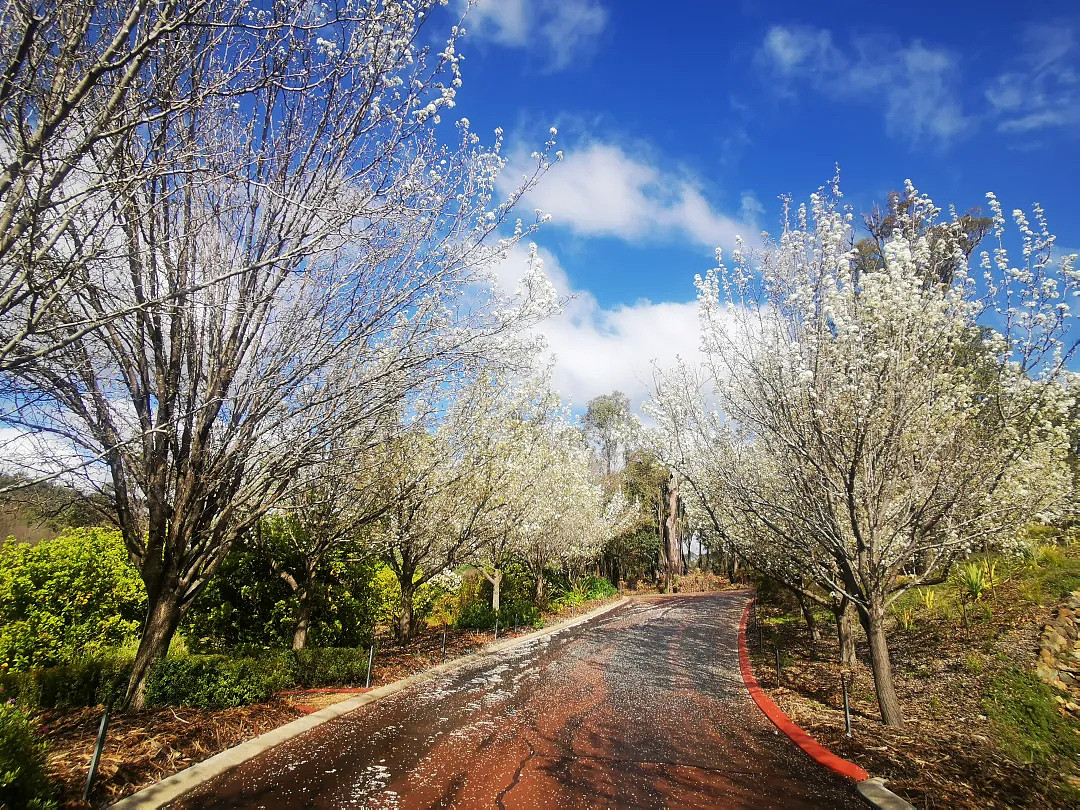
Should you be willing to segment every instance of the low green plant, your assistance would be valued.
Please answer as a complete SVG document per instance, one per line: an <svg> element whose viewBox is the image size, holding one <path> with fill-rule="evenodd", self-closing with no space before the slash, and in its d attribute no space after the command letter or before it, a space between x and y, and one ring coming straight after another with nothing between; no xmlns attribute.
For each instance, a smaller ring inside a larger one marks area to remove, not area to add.
<svg viewBox="0 0 1080 810"><path fill-rule="evenodd" d="M1071 722L1059 713L1052 690L1031 673L1015 669L1006 669L994 677L987 686L981 705L988 718L997 741L1004 750L1020 761L1052 766L1075 762L1080 753L1080 739Z"/></svg>
<svg viewBox="0 0 1080 810"><path fill-rule="evenodd" d="M925 612L932 615L936 612L937 606L937 596L936 591L932 588L927 588L921 592L921 599Z"/></svg>
<svg viewBox="0 0 1080 810"><path fill-rule="evenodd" d="M984 670L984 663L982 657L975 653L971 652L966 655L964 659L964 668L970 675L980 675Z"/></svg>
<svg viewBox="0 0 1080 810"><path fill-rule="evenodd" d="M46 774L46 743L37 733L29 716L21 709L10 703L0 703L0 808L36 810L49 810L56 807L55 791Z"/></svg>
<svg viewBox="0 0 1080 810"><path fill-rule="evenodd" d="M18 705L29 708L62 708L118 703L124 696L131 671L132 655L102 655L83 659L60 666L34 669L23 672L6 672L0 676L0 699L15 701Z"/></svg>
<svg viewBox="0 0 1080 810"><path fill-rule="evenodd" d="M1043 567L1060 567L1066 564L1066 556L1063 550L1055 544L1041 544L1036 548L1035 559L1036 564Z"/></svg>
<svg viewBox="0 0 1080 810"><path fill-rule="evenodd" d="M984 567L979 562L968 562L959 566L957 574L957 580L960 592L964 625L968 627L967 605L980 600L986 588L986 573Z"/></svg>
<svg viewBox="0 0 1080 810"><path fill-rule="evenodd" d="M147 702L152 705L177 705L208 709L218 709L264 702L280 689L293 685L294 677L287 659L282 656L269 656L265 658L231 658L221 655L184 655L164 659L155 666L147 680Z"/></svg>
<svg viewBox="0 0 1080 810"><path fill-rule="evenodd" d="M910 631L914 628L916 623L914 610L910 608L905 608L896 612L896 617L898 625L905 631Z"/></svg>

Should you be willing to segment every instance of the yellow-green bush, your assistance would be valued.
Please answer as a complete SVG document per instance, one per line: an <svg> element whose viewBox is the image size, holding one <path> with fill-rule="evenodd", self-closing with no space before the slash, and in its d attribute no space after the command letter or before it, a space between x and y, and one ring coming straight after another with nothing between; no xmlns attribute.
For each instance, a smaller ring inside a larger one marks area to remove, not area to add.
<svg viewBox="0 0 1080 810"><path fill-rule="evenodd" d="M146 599L143 583L130 563L120 532L101 528L69 529L54 539L31 546L8 540L0 551L0 662L12 671L63 664L120 646L135 634L145 613Z"/></svg>

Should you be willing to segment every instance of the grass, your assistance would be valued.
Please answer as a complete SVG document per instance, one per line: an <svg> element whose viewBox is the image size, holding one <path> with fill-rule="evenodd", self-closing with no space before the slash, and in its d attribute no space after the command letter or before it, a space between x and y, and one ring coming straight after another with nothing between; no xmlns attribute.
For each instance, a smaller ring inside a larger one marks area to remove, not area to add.
<svg viewBox="0 0 1080 810"><path fill-rule="evenodd" d="M1071 722L1060 714L1051 689L1031 673L1011 668L998 673L988 684L981 705L988 718L998 745L1021 762L1058 770L1064 774L1074 769L1076 759L1080 754L1080 738ZM1072 801L1080 801L1080 792L1064 781L1059 788Z"/></svg>

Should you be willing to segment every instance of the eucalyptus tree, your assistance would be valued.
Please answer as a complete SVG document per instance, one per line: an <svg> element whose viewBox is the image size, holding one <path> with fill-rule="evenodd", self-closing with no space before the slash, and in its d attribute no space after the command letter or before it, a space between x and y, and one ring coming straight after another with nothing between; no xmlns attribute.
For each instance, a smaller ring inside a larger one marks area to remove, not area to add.
<svg viewBox="0 0 1080 810"><path fill-rule="evenodd" d="M633 441L640 431L640 424L632 412L629 398L623 392L615 390L610 394L596 396L588 402L583 421L586 436L597 448L603 461L606 473L611 476L620 462L620 447L623 452L623 462L630 453Z"/></svg>
<svg viewBox="0 0 1080 810"><path fill-rule="evenodd" d="M884 722L897 726L903 717L893 680L886 634L887 606L909 588L943 579L955 558L986 542L1008 543L1028 516L1055 507L1069 481L1062 464L1068 444L1061 418L1070 401L1065 388L1066 364L1075 350L1067 301L1080 287L1073 257L1055 258L1054 240L1037 205L1034 229L1021 211L1014 212L1023 260L1012 265L1005 247L1005 219L995 197L989 196L996 247L981 254L980 272L969 269L965 255L966 225L958 216L947 217L909 185L879 267L852 275L851 214L841 206L836 185L812 196L810 208L787 209L780 239L757 252L740 245L730 267L722 263L698 283L704 351L718 401L726 416L754 446L759 467L746 469L752 483L740 492L757 519L786 542L776 550L796 561L830 592L850 599L867 634L878 701ZM946 259L952 269L947 278L933 280Z"/></svg>
<svg viewBox="0 0 1080 810"><path fill-rule="evenodd" d="M147 587L149 607L126 698L139 707L148 669L166 650L184 610L192 603L235 539L251 531L284 496L299 474L360 424L385 421L417 386L463 374L485 359L512 356L518 329L551 312L555 300L535 261L512 300L498 297L489 268L533 227L520 222L508 238L496 238L517 199L547 166L547 151L538 154L535 171L507 199L494 198L502 133L486 148L462 118L454 135L440 125L461 84L456 27L440 49L420 45L437 0L351 0L330 6L296 2L213 7L205 24L172 28L158 42L152 80L132 83L116 113L121 122L95 137L79 168L99 183L114 175L124 178L121 194L93 196L73 212L64 233L95 247L79 254L80 271L94 283L72 287L53 302L49 351L37 351L31 338L20 344L33 361L14 366L7 423L70 445L85 463L101 467L129 553Z"/></svg>

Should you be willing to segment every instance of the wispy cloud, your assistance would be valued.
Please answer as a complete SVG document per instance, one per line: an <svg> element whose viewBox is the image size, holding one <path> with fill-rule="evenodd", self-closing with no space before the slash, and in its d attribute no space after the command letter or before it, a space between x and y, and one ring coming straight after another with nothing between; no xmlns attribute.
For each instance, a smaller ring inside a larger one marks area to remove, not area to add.
<svg viewBox="0 0 1080 810"><path fill-rule="evenodd" d="M565 69L591 56L598 38L607 25L608 13L598 0L479 0L470 11L465 25L471 36L507 47L520 48L537 52L544 61L548 70L555 71ZM459 0L459 6L464 8L466 0Z"/></svg>
<svg viewBox="0 0 1080 810"><path fill-rule="evenodd" d="M717 247L731 247L737 234L752 239L758 232L757 219L764 209L751 192L742 193L738 215L729 215L718 211L706 196L703 184L690 174L677 170L666 170L642 157L636 157L619 145L605 142L588 142L568 151L563 160L556 164L527 197L526 204L551 215L553 225L566 227L581 236L610 236L637 243L652 241L688 241L712 251ZM511 169L506 174L508 182L517 176Z"/></svg>
<svg viewBox="0 0 1080 810"><path fill-rule="evenodd" d="M1007 71L996 76L984 92L997 122L998 131L1021 134L1080 124L1080 54L1073 28L1064 24L1034 24L1027 27L1021 35L1022 51Z"/></svg>
<svg viewBox="0 0 1080 810"><path fill-rule="evenodd" d="M778 93L791 95L799 84L805 84L831 98L882 103L886 129L890 136L916 143L930 140L939 145L946 145L972 127L973 117L964 111L958 86L958 59L950 50L930 46L917 40L905 43L892 37L855 36L843 47L837 44L832 32L827 29L796 25L778 25L768 29L756 56L756 62Z"/></svg>

